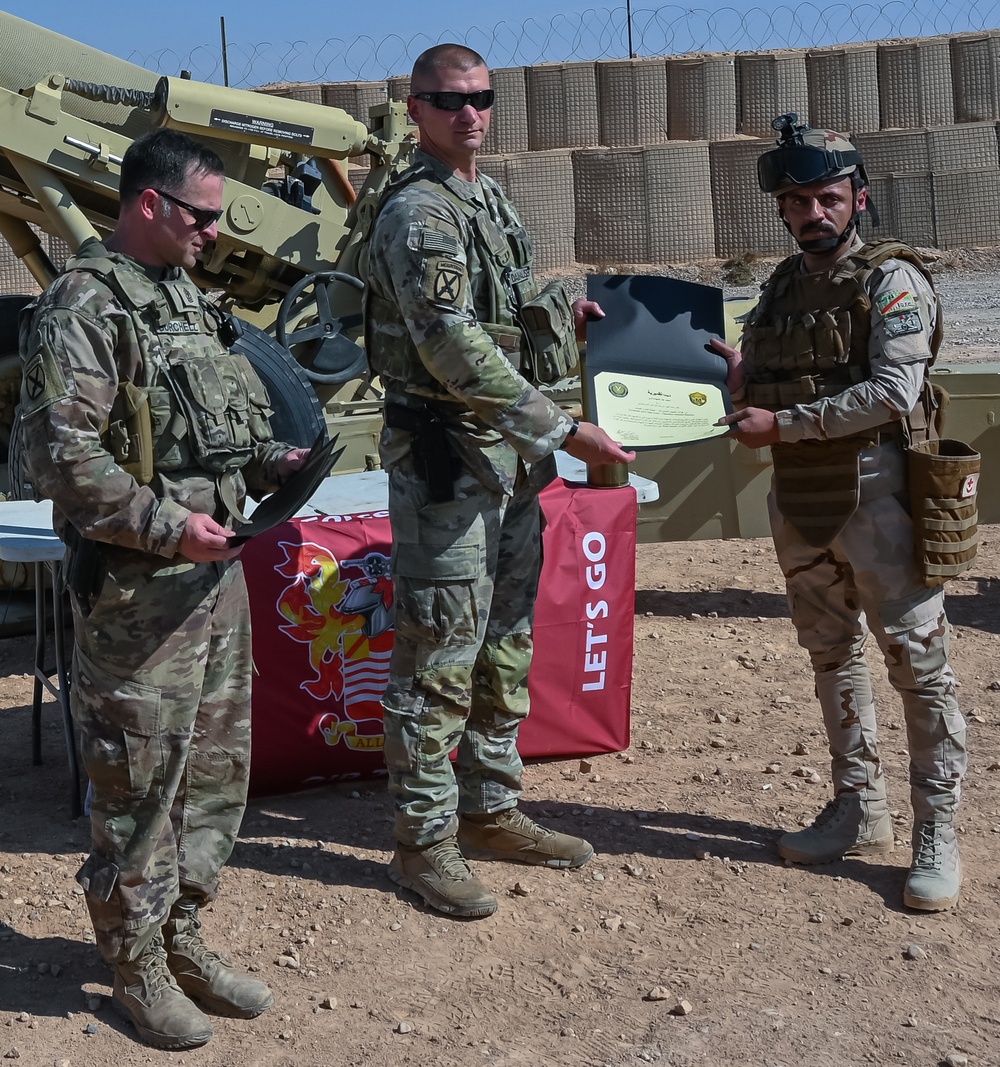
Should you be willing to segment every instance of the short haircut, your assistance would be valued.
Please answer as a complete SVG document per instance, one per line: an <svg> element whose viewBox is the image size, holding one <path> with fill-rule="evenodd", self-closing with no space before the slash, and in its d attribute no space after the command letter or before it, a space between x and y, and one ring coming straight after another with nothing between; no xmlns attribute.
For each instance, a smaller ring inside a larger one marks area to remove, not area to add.
<svg viewBox="0 0 1000 1067"><path fill-rule="evenodd" d="M146 188L161 189L170 192L181 189L193 174L224 174L224 163L214 151L182 132L166 128L160 128L138 136L125 152L121 165L120 196L123 203L133 200Z"/></svg>
<svg viewBox="0 0 1000 1067"><path fill-rule="evenodd" d="M414 63L411 78L411 89L414 85L420 90L429 87L427 83L436 82L438 74L443 71L455 71L466 72L481 67L487 67L486 60L478 53L469 47L456 43L444 43L431 47L420 54Z"/></svg>

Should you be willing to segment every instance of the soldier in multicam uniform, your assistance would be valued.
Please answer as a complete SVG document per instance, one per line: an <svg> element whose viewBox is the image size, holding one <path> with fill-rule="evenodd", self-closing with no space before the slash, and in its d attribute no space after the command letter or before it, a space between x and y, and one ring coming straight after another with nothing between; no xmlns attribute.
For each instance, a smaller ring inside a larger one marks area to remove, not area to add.
<svg viewBox="0 0 1000 1067"><path fill-rule="evenodd" d="M960 894L961 870L954 825L966 763L965 724L958 707L954 675L947 659L948 628L941 586L927 587L917 567L907 491L906 447L934 436L936 401L927 374L940 341L941 315L929 275L915 252L896 241L863 244L858 234L859 213L870 208L862 159L846 136L798 124L796 115L777 118L778 148L759 157L760 188L776 197L780 216L802 251L777 267L745 325L742 353L715 341L729 364L729 386L747 405L724 419L747 447L771 446L775 473L768 506L777 556L786 579L791 615L801 645L809 652L830 745L835 796L810 826L779 838L779 854L793 862L821 864L843 857L892 851L894 839L877 745L875 710L863 646L870 628L882 652L890 681L901 697L909 742L911 799L913 808L912 863L903 892L906 906L931 911L952 908Z"/></svg>
<svg viewBox="0 0 1000 1067"><path fill-rule="evenodd" d="M75 634L71 702L91 789L92 850L79 874L102 956L114 966L113 1001L147 1043L172 1050L204 1044L212 1035L211 1023L195 1002L218 1014L252 1019L274 1003L267 985L237 970L201 940L199 910L216 896L220 870L231 854L246 805L250 746L250 626L247 590L230 529L249 488L256 496L273 490L309 453L271 441L265 389L244 357L227 349L227 326L186 275L205 243L214 239L222 204L223 166L216 154L177 131L157 130L134 141L122 162L120 219L106 243L87 240L23 322L22 429L29 471L38 490L53 501L55 528L67 542Z"/></svg>
<svg viewBox="0 0 1000 1067"><path fill-rule="evenodd" d="M388 686L384 694L385 752L394 804L397 845L388 876L444 913L468 918L490 915L498 902L472 872L466 858L499 858L560 868L580 867L593 853L587 841L540 827L517 809L523 772L516 745L518 726L528 712L527 676L532 653L532 617L540 563L539 491L554 477L556 448L593 463L627 462L633 458L593 424L575 422L533 385L532 378L558 376L576 361L574 332L601 309L585 300L571 308L560 286L538 292L531 273L531 246L515 210L496 183L476 170L475 157L488 128L493 95L484 59L461 45L445 44L426 50L414 64L408 110L420 133L415 163L391 186L378 214L371 242L365 321L369 357L385 388L385 424L380 453L388 474L396 604L395 643ZM551 322L547 340L535 336L529 371L525 322Z"/></svg>

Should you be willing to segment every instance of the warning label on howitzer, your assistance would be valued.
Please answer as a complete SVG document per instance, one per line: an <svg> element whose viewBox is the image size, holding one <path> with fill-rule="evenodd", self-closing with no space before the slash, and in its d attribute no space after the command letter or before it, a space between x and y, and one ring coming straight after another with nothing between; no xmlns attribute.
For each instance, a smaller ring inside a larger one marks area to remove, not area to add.
<svg viewBox="0 0 1000 1067"><path fill-rule="evenodd" d="M313 127L277 121L261 117L213 109L210 118L209 127L223 129L258 137L270 141L287 141L305 143L311 143L315 132Z"/></svg>

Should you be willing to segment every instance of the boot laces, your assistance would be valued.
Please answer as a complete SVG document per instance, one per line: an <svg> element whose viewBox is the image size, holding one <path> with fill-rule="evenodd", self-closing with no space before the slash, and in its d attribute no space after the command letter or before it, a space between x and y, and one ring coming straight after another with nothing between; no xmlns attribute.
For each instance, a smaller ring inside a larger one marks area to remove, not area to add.
<svg viewBox="0 0 1000 1067"><path fill-rule="evenodd" d="M186 952L201 966L216 964L229 965L227 957L209 947L205 942L200 932L201 928L201 921L196 912L192 913L185 911L184 916L187 929L177 930L173 936L173 946Z"/></svg>
<svg viewBox="0 0 1000 1067"><path fill-rule="evenodd" d="M824 807L814 820L812 825L816 828L820 828L824 827L835 820L840 814L841 807L840 802L841 797L836 797L826 802Z"/></svg>
<svg viewBox="0 0 1000 1067"><path fill-rule="evenodd" d="M467 880L473 877L472 871L458 847L457 842L452 838L433 845L425 853L428 860L446 877L458 880Z"/></svg>
<svg viewBox="0 0 1000 1067"><path fill-rule="evenodd" d="M512 808L497 814L497 821L503 823L510 829L524 833L529 836L540 839L546 836L551 836L553 832L539 825L517 808Z"/></svg>
<svg viewBox="0 0 1000 1067"><path fill-rule="evenodd" d="M166 949L161 941L154 941L134 965L143 984L148 997L151 1001L163 990L176 986L176 982L168 967Z"/></svg>
<svg viewBox="0 0 1000 1067"><path fill-rule="evenodd" d="M935 869L941 867L943 847L943 840L937 832L937 825L931 822L926 822L918 825L914 847L913 868Z"/></svg>

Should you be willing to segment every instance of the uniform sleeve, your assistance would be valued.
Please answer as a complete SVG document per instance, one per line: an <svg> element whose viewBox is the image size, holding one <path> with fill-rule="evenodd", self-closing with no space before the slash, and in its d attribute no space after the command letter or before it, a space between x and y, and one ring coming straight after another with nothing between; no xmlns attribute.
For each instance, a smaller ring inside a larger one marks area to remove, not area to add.
<svg viewBox="0 0 1000 1067"><path fill-rule="evenodd" d="M21 398L24 443L28 468L37 487L84 537L168 557L175 555L189 510L173 501L158 499L151 487L141 485L117 464L100 439L117 392L118 378L115 349L126 313L96 316L78 308L42 306L30 335L30 350L22 354L25 361Z"/></svg>
<svg viewBox="0 0 1000 1067"><path fill-rule="evenodd" d="M554 403L522 377L476 318L466 250L471 243L467 220L441 196L412 186L399 192L380 214L375 233L373 255L381 259L382 271L425 369L450 393L489 426L499 432L526 461L533 462L551 454L567 436L572 420Z"/></svg>
<svg viewBox="0 0 1000 1067"><path fill-rule="evenodd" d="M912 267L899 261L890 261L891 269L885 271L872 292L871 329L868 351L871 377L835 396L777 412L780 441L787 442L814 439L823 440L846 436L902 419L912 410L918 401L931 355L930 343L936 323L936 299L926 279Z"/></svg>

